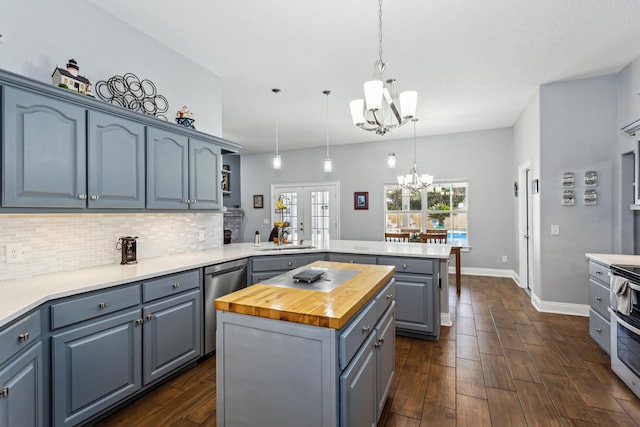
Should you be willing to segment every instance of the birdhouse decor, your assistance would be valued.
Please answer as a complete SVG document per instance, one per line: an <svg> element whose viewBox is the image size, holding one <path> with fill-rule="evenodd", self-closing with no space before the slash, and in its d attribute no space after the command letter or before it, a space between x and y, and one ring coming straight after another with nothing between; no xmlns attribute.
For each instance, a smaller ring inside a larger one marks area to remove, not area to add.
<svg viewBox="0 0 640 427"><path fill-rule="evenodd" d="M187 106L183 106L180 110L177 111L175 119L176 123L180 125L191 129L195 129L195 126L193 124L195 120L193 116L193 113L189 110Z"/></svg>
<svg viewBox="0 0 640 427"><path fill-rule="evenodd" d="M57 66L52 74L52 80L54 85L74 91L84 95L93 96L91 93L91 83L86 77L79 75L79 68L75 59L69 59L65 69Z"/></svg>

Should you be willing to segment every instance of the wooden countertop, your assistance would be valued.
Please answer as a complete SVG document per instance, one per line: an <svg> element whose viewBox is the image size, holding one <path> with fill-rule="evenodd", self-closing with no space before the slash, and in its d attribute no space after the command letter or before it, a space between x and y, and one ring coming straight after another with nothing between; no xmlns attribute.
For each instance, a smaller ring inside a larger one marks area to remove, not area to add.
<svg viewBox="0 0 640 427"><path fill-rule="evenodd" d="M329 292L324 292L311 290L286 288L260 284L256 284L215 300L216 309L231 312L336 329L342 328L392 277L395 272L395 267L391 266L341 263L322 261L317 261L308 266L313 267L353 270L360 272L338 287Z"/></svg>

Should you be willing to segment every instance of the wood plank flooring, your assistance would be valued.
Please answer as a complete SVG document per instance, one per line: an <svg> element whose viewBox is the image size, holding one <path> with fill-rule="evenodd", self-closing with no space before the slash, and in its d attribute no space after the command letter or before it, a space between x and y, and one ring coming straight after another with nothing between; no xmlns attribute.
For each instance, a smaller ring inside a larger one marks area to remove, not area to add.
<svg viewBox="0 0 640 427"><path fill-rule="evenodd" d="M462 291L458 297L453 286L450 290L450 309L454 326L442 328L440 342L431 342L397 336L396 351L396 376L379 427L461 426L556 426L575 427L598 426L640 426L640 401L609 369L609 358L588 335L588 318L536 312L530 302L529 296L510 279L462 275ZM212 357L97 424L101 427L120 426L156 427L165 426L215 426L215 357Z"/></svg>

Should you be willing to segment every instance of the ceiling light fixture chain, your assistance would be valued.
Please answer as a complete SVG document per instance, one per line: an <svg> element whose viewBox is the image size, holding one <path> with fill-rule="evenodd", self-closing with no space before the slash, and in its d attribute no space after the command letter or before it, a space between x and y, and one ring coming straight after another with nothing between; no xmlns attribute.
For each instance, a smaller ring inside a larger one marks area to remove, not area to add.
<svg viewBox="0 0 640 427"><path fill-rule="evenodd" d="M350 106L353 124L367 131L374 131L380 135L384 135L392 129L404 125L415 116L417 100L417 91L402 91L396 99L395 84L395 78L384 79L383 75L387 66L383 61L383 32L382 9L382 0L379 0L378 23L379 30L378 39L378 58L374 64L374 74L372 79L364 83L364 99L358 99L351 101Z"/></svg>
<svg viewBox="0 0 640 427"><path fill-rule="evenodd" d="M282 160L279 151L279 108L278 95L281 90L278 88L273 88L272 91L275 95L276 100L275 105L276 103L275 109L276 113L275 128L275 153L273 157L273 169L277 170L281 169L282 165Z"/></svg>
<svg viewBox="0 0 640 427"><path fill-rule="evenodd" d="M332 172L332 161L329 154L329 96L332 92L329 90L325 90L322 92L326 97L326 157L323 163L323 168L325 173L329 173Z"/></svg>

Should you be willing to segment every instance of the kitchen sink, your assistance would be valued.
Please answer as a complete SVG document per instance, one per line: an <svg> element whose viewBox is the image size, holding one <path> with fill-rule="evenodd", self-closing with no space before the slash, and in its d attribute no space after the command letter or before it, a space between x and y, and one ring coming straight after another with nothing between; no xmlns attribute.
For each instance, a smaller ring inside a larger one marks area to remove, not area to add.
<svg viewBox="0 0 640 427"><path fill-rule="evenodd" d="M306 244L289 244L277 245L273 244L271 245L254 247L255 250L260 251L273 251L290 250L311 249L315 249L316 247L312 245Z"/></svg>

